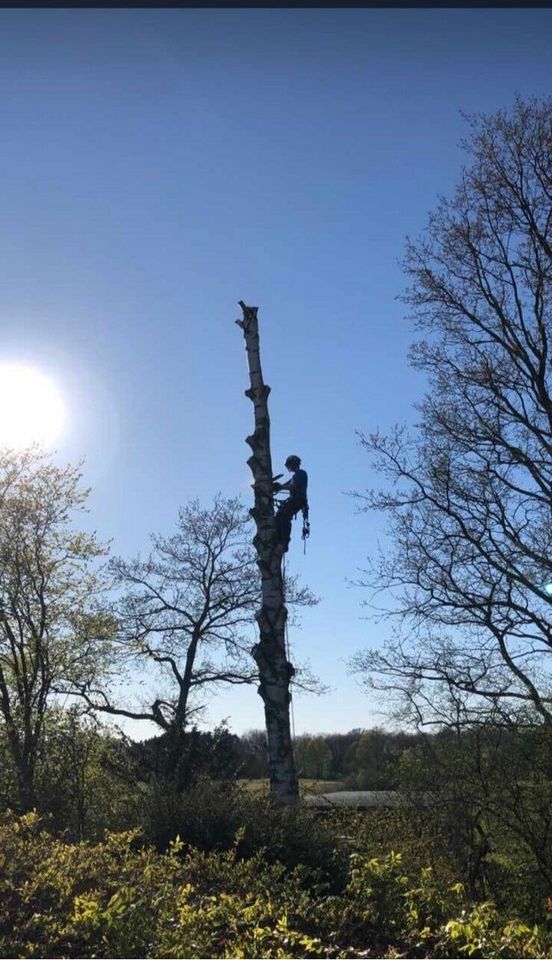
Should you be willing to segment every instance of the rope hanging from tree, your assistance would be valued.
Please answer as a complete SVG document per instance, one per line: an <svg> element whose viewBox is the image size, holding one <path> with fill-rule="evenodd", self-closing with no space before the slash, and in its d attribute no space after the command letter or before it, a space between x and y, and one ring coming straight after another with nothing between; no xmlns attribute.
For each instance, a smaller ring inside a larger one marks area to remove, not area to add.
<svg viewBox="0 0 552 960"><path fill-rule="evenodd" d="M291 740L294 757L294 762L296 761L295 752L295 746L296 738L294 713L293 694L290 688L290 708L291 730ZM286 617L285 630L285 647L287 660L291 663L289 636L289 631L287 618ZM284 604L286 600L286 560L284 555L282 566L282 577ZM289 687L293 684L292 680Z"/></svg>

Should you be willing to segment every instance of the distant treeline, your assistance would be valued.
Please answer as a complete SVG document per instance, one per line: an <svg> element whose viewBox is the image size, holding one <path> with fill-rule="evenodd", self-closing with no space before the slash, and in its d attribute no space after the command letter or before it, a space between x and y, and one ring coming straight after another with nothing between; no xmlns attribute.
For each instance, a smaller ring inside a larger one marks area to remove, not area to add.
<svg viewBox="0 0 552 960"><path fill-rule="evenodd" d="M53 709L47 712L42 748L37 758L34 807L53 817L53 824L77 837L100 835L102 826L127 828L129 796L137 797L144 791L165 793L168 787L180 794L199 781L227 783L268 778L265 732L254 729L240 736L221 726L208 732L193 728L177 737L167 734L136 742L90 718L82 718L76 710ZM294 745L299 778L340 781L345 789L373 790L399 788L407 756L423 750L421 734L393 733L377 728L297 737ZM20 810L17 771L10 754L7 729L0 723L0 813L7 809Z"/></svg>
<svg viewBox="0 0 552 960"><path fill-rule="evenodd" d="M295 755L297 772L300 778L342 781L344 789L368 790L391 789L398 785L398 763L403 752L420 743L420 735L401 732L388 732L380 728L368 729L357 728L346 733L302 734L295 739ZM227 733L224 738L227 754L232 756L237 778L255 779L267 777L265 735L263 730L254 730L238 736Z"/></svg>

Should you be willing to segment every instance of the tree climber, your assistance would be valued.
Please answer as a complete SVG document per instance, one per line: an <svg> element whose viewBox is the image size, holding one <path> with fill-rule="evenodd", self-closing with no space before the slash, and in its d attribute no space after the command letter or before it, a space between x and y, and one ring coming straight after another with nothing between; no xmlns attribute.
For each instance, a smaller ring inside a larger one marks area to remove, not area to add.
<svg viewBox="0 0 552 960"><path fill-rule="evenodd" d="M289 491L290 495L288 499L280 502L275 517L275 543L283 548L283 552L287 552L290 540L292 519L302 510L304 519L303 532L303 540L309 533L308 518L308 505L307 496L308 476L305 470L300 468L301 462L299 456L289 455L285 462L286 469L292 473L290 480L282 484L274 481L273 488L276 493L282 490Z"/></svg>

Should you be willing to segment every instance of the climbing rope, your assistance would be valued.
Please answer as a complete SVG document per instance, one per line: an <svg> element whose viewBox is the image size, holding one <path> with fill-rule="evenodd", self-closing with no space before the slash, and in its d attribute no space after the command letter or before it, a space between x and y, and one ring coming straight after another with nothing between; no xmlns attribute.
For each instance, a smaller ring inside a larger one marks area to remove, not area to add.
<svg viewBox="0 0 552 960"><path fill-rule="evenodd" d="M290 689L290 708L291 724L292 746L294 765L296 764L295 747L296 736L295 729L295 722L293 696ZM285 627L285 647L287 662L291 662L289 638L288 625L288 621L286 616ZM283 594L284 606L286 601L286 558L284 554L283 558L282 571Z"/></svg>

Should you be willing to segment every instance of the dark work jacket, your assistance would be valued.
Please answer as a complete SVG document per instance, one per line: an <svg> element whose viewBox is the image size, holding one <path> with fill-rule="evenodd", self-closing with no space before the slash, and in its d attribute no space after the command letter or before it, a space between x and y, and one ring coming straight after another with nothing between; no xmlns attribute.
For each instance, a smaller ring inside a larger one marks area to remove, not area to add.
<svg viewBox="0 0 552 960"><path fill-rule="evenodd" d="M290 494L292 499L300 506L301 506L307 502L307 498L308 476L305 470L299 468L294 472L290 482L291 484Z"/></svg>

